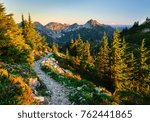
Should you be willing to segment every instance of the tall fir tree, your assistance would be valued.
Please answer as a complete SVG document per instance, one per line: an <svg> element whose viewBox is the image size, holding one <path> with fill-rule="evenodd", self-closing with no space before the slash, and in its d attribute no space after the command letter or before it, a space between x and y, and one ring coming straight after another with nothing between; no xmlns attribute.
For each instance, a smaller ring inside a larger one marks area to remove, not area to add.
<svg viewBox="0 0 150 122"><path fill-rule="evenodd" d="M74 40L71 40L69 48L70 55L74 56L75 58L77 55L80 60L83 56L82 54L84 53L82 53L83 49L83 41L80 36L79 34L78 37L78 38Z"/></svg>
<svg viewBox="0 0 150 122"><path fill-rule="evenodd" d="M52 51L56 54L58 54L58 47L54 42L52 45Z"/></svg>
<svg viewBox="0 0 150 122"><path fill-rule="evenodd" d="M33 63L33 59L31 51L31 49L26 43L25 45L25 40L23 38L21 34L22 34L21 29L19 29L17 24L15 22L12 17L12 14L8 15L5 13L5 9L1 3L0 5L0 23L1 21L0 28L0 60L5 61L3 62L20 63L27 63L31 64Z"/></svg>
<svg viewBox="0 0 150 122"><path fill-rule="evenodd" d="M145 84L149 84L150 86L149 82L150 84L150 68L148 64L148 59L150 54L146 47L145 46L145 42L146 41L142 40L141 46L138 50L139 54L139 56L137 64L137 70L136 74L138 82L142 83L144 85Z"/></svg>
<svg viewBox="0 0 150 122"><path fill-rule="evenodd" d="M80 36L79 34L78 37L76 41L76 57L77 55L79 59L82 59L83 55L82 50L83 52L83 41Z"/></svg>
<svg viewBox="0 0 150 122"><path fill-rule="evenodd" d="M136 60L133 52L129 54L127 58L127 63L128 69L127 67L128 79L127 80L129 84L132 84L136 79Z"/></svg>
<svg viewBox="0 0 150 122"><path fill-rule="evenodd" d="M28 15L28 19L29 27L33 27L34 29L34 24L33 26L31 18L30 12Z"/></svg>
<svg viewBox="0 0 150 122"><path fill-rule="evenodd" d="M110 56L109 58L110 50L108 44L108 39L106 34L105 32L101 42L100 49L98 53L98 54L97 58L95 62L95 66L97 71L98 77L102 80L107 80L109 76L110 68L110 58L109 60Z"/></svg>
<svg viewBox="0 0 150 122"><path fill-rule="evenodd" d="M44 45L46 45L45 41L44 43L45 39L45 38L40 35L39 32L38 33L35 29L34 23L33 25L30 14L28 16L28 21L24 19L23 14L22 17L22 22L21 26L23 31L23 35L25 40L28 45L32 48L34 54L35 53L41 51L43 51L45 47Z"/></svg>
<svg viewBox="0 0 150 122"><path fill-rule="evenodd" d="M70 55L75 56L76 56L76 49L77 45L76 40L71 40L70 44L68 50L69 48Z"/></svg>
<svg viewBox="0 0 150 122"><path fill-rule="evenodd" d="M111 64L110 69L112 82L115 88L115 90L118 90L120 87L122 82L125 82L125 80L127 76L125 72L124 72L127 67L127 65L126 65L124 57L125 57L126 48L125 43L124 44L120 38L120 34L119 30L116 30L113 36L113 39L111 45Z"/></svg>
<svg viewBox="0 0 150 122"><path fill-rule="evenodd" d="M143 104L150 104L150 70L149 70L150 68L148 64L149 53L145 47L144 44L145 46L144 39L141 44L141 46L138 50L139 54L137 59L136 60L132 52L129 56L128 63L128 81L126 85L125 83L123 89L120 89L118 93L120 93L115 95L117 96L118 94L119 98L119 104L138 104L136 105Z"/></svg>
<svg viewBox="0 0 150 122"><path fill-rule="evenodd" d="M90 50L91 46L89 42L90 41L85 41L87 42L83 43L83 48L81 49L83 50L82 53L81 57L82 55L81 59L87 64L92 64L93 62L92 56L91 55L91 51Z"/></svg>
<svg viewBox="0 0 150 122"><path fill-rule="evenodd" d="M83 43L83 45L82 50L80 54L81 54L80 61L81 59L81 67L83 71L87 71L88 69L89 68L93 66L93 62L94 62L92 57L91 54L91 49L90 51L91 46L89 42L90 41L87 41Z"/></svg>

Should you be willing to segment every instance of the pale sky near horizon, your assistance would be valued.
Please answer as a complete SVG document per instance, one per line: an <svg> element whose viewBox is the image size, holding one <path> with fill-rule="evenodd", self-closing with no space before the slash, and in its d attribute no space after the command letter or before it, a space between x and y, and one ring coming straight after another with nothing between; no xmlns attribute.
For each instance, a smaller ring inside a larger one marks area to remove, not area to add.
<svg viewBox="0 0 150 122"><path fill-rule="evenodd" d="M150 17L150 0L12 0L0 0L1 3L4 3L5 8L6 6L7 13L12 13L14 14L14 18L16 22L20 22L21 20L21 14L23 13L25 17L27 17L29 12L31 14L33 21L38 21L42 23L42 24L46 24L49 22L56 22L67 23L72 24L76 22L80 24L84 24L87 20L91 19L95 19L102 23L107 24L133 24L135 20L136 21L142 21L146 19L146 17Z"/></svg>

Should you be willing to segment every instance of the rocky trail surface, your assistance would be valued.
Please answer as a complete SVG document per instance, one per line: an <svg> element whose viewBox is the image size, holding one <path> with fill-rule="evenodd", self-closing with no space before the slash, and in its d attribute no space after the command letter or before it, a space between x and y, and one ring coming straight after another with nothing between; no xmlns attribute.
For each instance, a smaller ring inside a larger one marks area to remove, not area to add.
<svg viewBox="0 0 150 122"><path fill-rule="evenodd" d="M34 66L34 68L33 68L37 74L41 82L43 82L47 88L47 90L51 91L52 95L51 93L51 98L52 99L48 100L48 104L53 105L68 105L72 103L69 100L68 95L70 91L64 86L60 84L49 76L43 71L42 72L40 64L42 61L46 61L51 54L52 56L52 53L51 53L49 54L44 57L43 57L37 61L35 61Z"/></svg>

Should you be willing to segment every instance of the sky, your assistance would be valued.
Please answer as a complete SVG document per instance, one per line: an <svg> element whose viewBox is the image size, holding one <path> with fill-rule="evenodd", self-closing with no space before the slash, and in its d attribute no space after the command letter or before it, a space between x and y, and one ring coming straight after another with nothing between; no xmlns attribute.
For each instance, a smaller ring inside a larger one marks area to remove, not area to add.
<svg viewBox="0 0 150 122"><path fill-rule="evenodd" d="M6 8L6 12L8 13L12 13L14 14L14 18L16 22L20 22L21 20L21 13L22 15L22 12L27 19L28 13L30 13L33 21L38 21L42 23L42 24L46 24L50 22L56 22L72 24L75 23L83 24L84 23L90 19L94 19L100 22L100 23L114 25L119 25L123 24L124 25L128 25L132 24L136 21L143 21L147 18L145 17L150 17L150 0L0 0L1 4L2 2Z"/></svg>

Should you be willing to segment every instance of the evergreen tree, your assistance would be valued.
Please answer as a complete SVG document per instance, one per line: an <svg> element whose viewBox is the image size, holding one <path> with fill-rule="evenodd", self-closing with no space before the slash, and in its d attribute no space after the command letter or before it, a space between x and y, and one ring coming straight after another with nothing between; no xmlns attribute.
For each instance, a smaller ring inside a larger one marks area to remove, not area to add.
<svg viewBox="0 0 150 122"><path fill-rule="evenodd" d="M31 16L29 12L28 19L29 27L33 27L34 29L34 25L32 23Z"/></svg>
<svg viewBox="0 0 150 122"><path fill-rule="evenodd" d="M76 51L75 47L76 49L76 44L74 40L71 40L70 45L69 43L69 48L68 49L71 56L75 56Z"/></svg>
<svg viewBox="0 0 150 122"><path fill-rule="evenodd" d="M148 57L149 59L148 55L149 57L149 52L148 52L146 47L145 49L145 44L144 40L142 40L141 47L138 49L139 53L139 58L137 64L137 73L136 74L138 82L142 83L144 85L146 83L150 83L150 69L149 71L150 68L147 62L148 62Z"/></svg>
<svg viewBox="0 0 150 122"><path fill-rule="evenodd" d="M143 104L150 104L150 87L149 89L150 83L150 68L148 64L147 64L149 53L145 47L144 45L144 41L143 39L141 46L138 50L139 54L138 59L136 60L132 52L129 56L128 63L128 80L127 84L124 84L123 88L119 90L118 94L115 96L119 95L120 103L118 104L138 104L136 105Z"/></svg>
<svg viewBox="0 0 150 122"><path fill-rule="evenodd" d="M83 52L82 56L82 60L86 62L88 64L94 63L93 62L93 61L90 50L91 47L89 41L86 41L83 46L83 49L82 54Z"/></svg>
<svg viewBox="0 0 150 122"><path fill-rule="evenodd" d="M83 47L81 53L80 52L81 56L80 54L81 58L80 56L81 64L82 71L87 71L88 69L89 68L93 66L93 59L90 52L90 47L91 47L89 42L87 41L83 43Z"/></svg>
<svg viewBox="0 0 150 122"><path fill-rule="evenodd" d="M133 27L138 27L139 25L139 21L136 22L135 21Z"/></svg>
<svg viewBox="0 0 150 122"><path fill-rule="evenodd" d="M130 53L127 59L127 61L128 69L127 67L128 79L127 80L129 84L133 83L136 79L136 60L133 53L134 52Z"/></svg>
<svg viewBox="0 0 150 122"><path fill-rule="evenodd" d="M79 59L82 59L83 55L82 56L83 52L82 54L83 48L83 41L80 36L79 34L78 37L76 40L71 40L69 48L70 55L74 56L74 57L78 56Z"/></svg>
<svg viewBox="0 0 150 122"><path fill-rule="evenodd" d="M52 50L56 55L58 52L58 48L56 44L54 42L52 46Z"/></svg>
<svg viewBox="0 0 150 122"><path fill-rule="evenodd" d="M25 23L24 15L22 13L22 19L21 26L23 29L24 30L26 24Z"/></svg>
<svg viewBox="0 0 150 122"><path fill-rule="evenodd" d="M29 13L28 21L26 20L24 20L24 16L22 14L22 21L21 25L23 32L24 33L22 33L26 42L26 44L27 44L32 48L33 52L34 53L45 50L43 47L47 44L43 41L45 41L45 38L40 35L39 32L36 31L33 23L32 22L30 14Z"/></svg>
<svg viewBox="0 0 150 122"><path fill-rule="evenodd" d="M20 63L27 63L31 64L33 63L33 59L30 47L26 44L21 34L22 34L21 30L19 29L17 24L14 21L12 17L12 14L8 15L5 14L5 9L1 3L0 5L0 37L0 60L5 61L3 62Z"/></svg>
<svg viewBox="0 0 150 122"><path fill-rule="evenodd" d="M83 52L83 41L80 36L79 34L78 37L76 41L76 57L77 55L79 59L82 59L83 55L82 50Z"/></svg>
<svg viewBox="0 0 150 122"><path fill-rule="evenodd" d="M109 66L110 68L109 61L110 63L109 57L109 53L110 53L108 45L108 39L106 34L105 32L101 43L99 52L95 63L95 66L97 70L97 73L101 80L107 80L109 76L109 71L110 73L109 69L110 71Z"/></svg>
<svg viewBox="0 0 150 122"><path fill-rule="evenodd" d="M111 77L113 84L115 88L115 90L119 89L121 85L122 82L125 82L125 80L127 76L125 72L125 70L127 67L127 65L126 65L124 57L125 57L125 43L122 42L120 38L120 34L119 30L116 30L113 36L113 38L111 46L111 68L110 66Z"/></svg>

